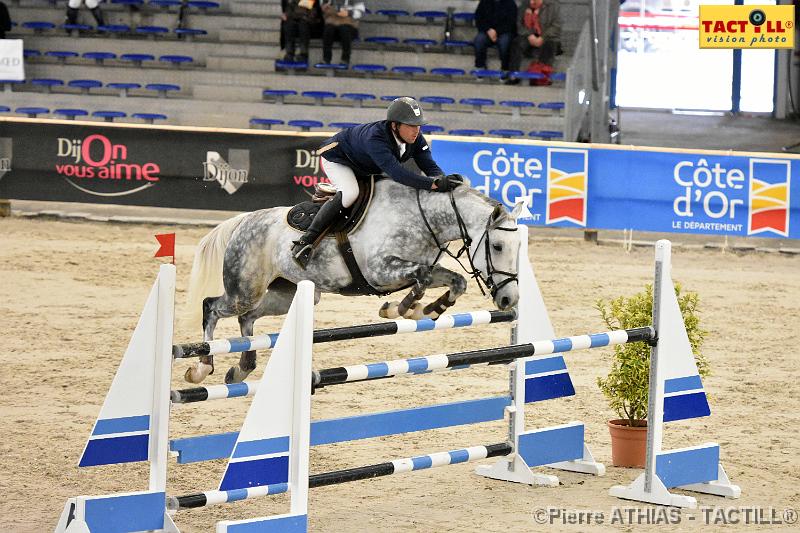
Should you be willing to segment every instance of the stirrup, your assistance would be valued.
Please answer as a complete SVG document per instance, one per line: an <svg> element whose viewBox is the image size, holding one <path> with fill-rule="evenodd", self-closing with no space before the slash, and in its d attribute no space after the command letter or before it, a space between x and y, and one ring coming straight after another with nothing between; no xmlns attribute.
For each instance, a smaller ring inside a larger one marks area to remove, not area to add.
<svg viewBox="0 0 800 533"><path fill-rule="evenodd" d="M313 246L310 244L304 244L297 241L292 248L292 256L295 261L301 268L305 269L310 259L313 252Z"/></svg>

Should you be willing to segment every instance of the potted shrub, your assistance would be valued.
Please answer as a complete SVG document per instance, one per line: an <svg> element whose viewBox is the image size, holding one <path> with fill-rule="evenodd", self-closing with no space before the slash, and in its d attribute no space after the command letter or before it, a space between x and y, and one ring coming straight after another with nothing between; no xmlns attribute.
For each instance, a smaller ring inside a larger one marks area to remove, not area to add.
<svg viewBox="0 0 800 533"><path fill-rule="evenodd" d="M612 462L613 466L643 467L645 462L647 417L649 386L650 347L645 343L632 343L615 346L611 361L611 369L606 377L596 379L600 388L619 418L608 422L612 443ZM609 329L627 329L652 325L652 285L647 285L644 290L628 298L621 296L608 302L599 299L595 305ZM699 297L697 293L688 291L682 294L680 284L675 283L675 291L700 376L705 378L709 373L708 362L699 351L707 333L700 328L698 312Z"/></svg>

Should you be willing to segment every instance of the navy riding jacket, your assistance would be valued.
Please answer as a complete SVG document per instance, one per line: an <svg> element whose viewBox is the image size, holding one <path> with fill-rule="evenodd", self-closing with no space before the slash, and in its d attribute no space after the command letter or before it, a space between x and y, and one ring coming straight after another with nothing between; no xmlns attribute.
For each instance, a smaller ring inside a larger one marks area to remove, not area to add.
<svg viewBox="0 0 800 533"><path fill-rule="evenodd" d="M405 151L401 157L399 148L390 127L390 121L384 121L363 124L343 130L324 142L317 152L326 160L345 165L353 169L356 176L366 176L383 173L399 183L418 189L431 189L434 180L426 176L440 176L444 174L440 167L436 164L431 155L429 146L421 133L413 144L407 143ZM403 167L402 163L412 158L425 175L424 177Z"/></svg>

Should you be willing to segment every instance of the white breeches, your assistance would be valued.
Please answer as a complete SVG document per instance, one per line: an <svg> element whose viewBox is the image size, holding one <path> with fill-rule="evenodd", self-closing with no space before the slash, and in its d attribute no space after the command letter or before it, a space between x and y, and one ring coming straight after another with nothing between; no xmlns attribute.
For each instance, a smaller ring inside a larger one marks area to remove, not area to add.
<svg viewBox="0 0 800 533"><path fill-rule="evenodd" d="M90 9L96 8L99 4L100 0L68 0L68 6L75 9L79 8L83 2Z"/></svg>
<svg viewBox="0 0 800 533"><path fill-rule="evenodd" d="M354 203L358 196L359 188L357 179L352 169L345 165L329 161L321 157L320 161L323 168L332 185L336 188L336 190L342 193L342 204L345 208L350 207Z"/></svg>

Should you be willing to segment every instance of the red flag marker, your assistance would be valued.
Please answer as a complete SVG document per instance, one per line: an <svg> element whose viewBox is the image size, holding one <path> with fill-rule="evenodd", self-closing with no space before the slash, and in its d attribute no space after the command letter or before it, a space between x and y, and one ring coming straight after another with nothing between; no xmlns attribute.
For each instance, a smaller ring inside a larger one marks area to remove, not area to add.
<svg viewBox="0 0 800 533"><path fill-rule="evenodd" d="M160 247L155 254L154 257L172 257L172 264L175 264L175 240L176 234L172 233L170 234L157 234L155 237L159 243Z"/></svg>

